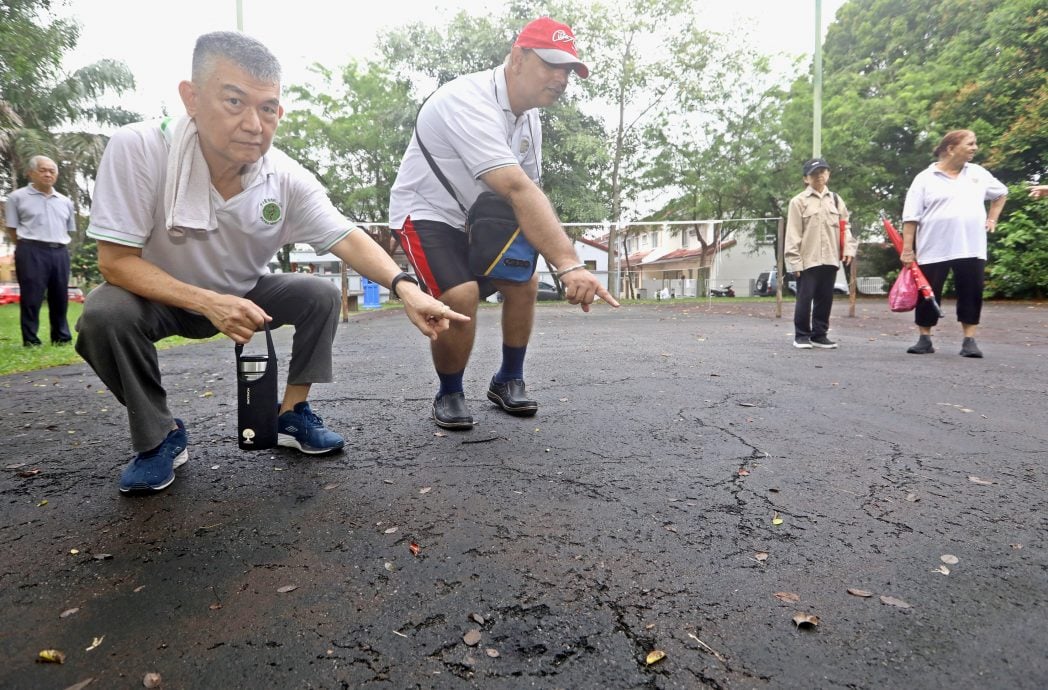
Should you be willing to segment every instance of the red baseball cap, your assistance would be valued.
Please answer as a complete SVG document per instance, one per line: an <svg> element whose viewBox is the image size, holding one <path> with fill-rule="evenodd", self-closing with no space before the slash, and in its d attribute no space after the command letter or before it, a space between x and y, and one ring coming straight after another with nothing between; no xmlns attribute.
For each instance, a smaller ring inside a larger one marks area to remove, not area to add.
<svg viewBox="0 0 1048 690"><path fill-rule="evenodd" d="M541 17L529 23L522 29L513 46L531 49L545 62L558 65L570 64L575 72L582 78L588 78L589 70L586 64L579 60L575 44L575 35L568 25L556 21L548 17Z"/></svg>

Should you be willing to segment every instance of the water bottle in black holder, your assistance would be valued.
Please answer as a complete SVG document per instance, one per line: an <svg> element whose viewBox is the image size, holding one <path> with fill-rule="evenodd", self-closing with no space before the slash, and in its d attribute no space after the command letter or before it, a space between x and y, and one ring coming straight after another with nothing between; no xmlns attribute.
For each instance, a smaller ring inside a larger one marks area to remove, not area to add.
<svg viewBox="0 0 1048 690"><path fill-rule="evenodd" d="M269 355L243 355L243 346L238 343L235 347L237 370L238 419L238 445L241 449L250 450L268 449L278 445L277 357L268 324L264 327Z"/></svg>

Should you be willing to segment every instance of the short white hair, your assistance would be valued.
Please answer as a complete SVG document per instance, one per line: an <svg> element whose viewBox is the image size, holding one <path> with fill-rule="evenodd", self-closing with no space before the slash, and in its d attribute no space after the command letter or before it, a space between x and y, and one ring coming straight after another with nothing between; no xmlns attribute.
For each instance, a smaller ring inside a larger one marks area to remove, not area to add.
<svg viewBox="0 0 1048 690"><path fill-rule="evenodd" d="M41 161L47 161L52 163L57 169L57 165L53 159L43 155L34 155L29 159L27 167L29 171L35 172L39 167Z"/></svg>

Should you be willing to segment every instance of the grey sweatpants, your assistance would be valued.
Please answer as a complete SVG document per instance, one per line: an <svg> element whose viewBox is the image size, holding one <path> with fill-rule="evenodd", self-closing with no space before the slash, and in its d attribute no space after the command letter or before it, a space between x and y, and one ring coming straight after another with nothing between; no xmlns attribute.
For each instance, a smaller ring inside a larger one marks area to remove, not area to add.
<svg viewBox="0 0 1048 690"><path fill-rule="evenodd" d="M161 378L155 342L172 335L190 338L208 338L219 332L206 317L181 309L148 301L123 289L106 283L89 292L77 328L76 350L91 366L102 381L127 409L133 450L138 453L159 446L174 425ZM332 345L337 327L340 303L339 290L327 280L303 274L265 274L245 297L254 302L273 318L270 328L291 324L295 329L287 381L291 384L323 383L332 381ZM231 347L230 372L234 366Z"/></svg>

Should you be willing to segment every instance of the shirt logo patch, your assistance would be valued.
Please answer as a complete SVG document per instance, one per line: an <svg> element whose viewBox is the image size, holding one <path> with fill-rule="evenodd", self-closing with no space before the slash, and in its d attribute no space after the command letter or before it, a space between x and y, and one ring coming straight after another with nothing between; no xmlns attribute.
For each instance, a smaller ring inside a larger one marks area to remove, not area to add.
<svg viewBox="0 0 1048 690"><path fill-rule="evenodd" d="M531 143L529 139L521 139L519 147L519 151L521 155L526 155L530 149Z"/></svg>
<svg viewBox="0 0 1048 690"><path fill-rule="evenodd" d="M273 199L269 199L264 201L261 207L261 218L266 224L273 225L280 221L282 216L282 209L279 203Z"/></svg>
<svg viewBox="0 0 1048 690"><path fill-rule="evenodd" d="M575 39L569 34L565 31L561 29L557 29L553 34L551 38L552 42L564 42L573 43Z"/></svg>

